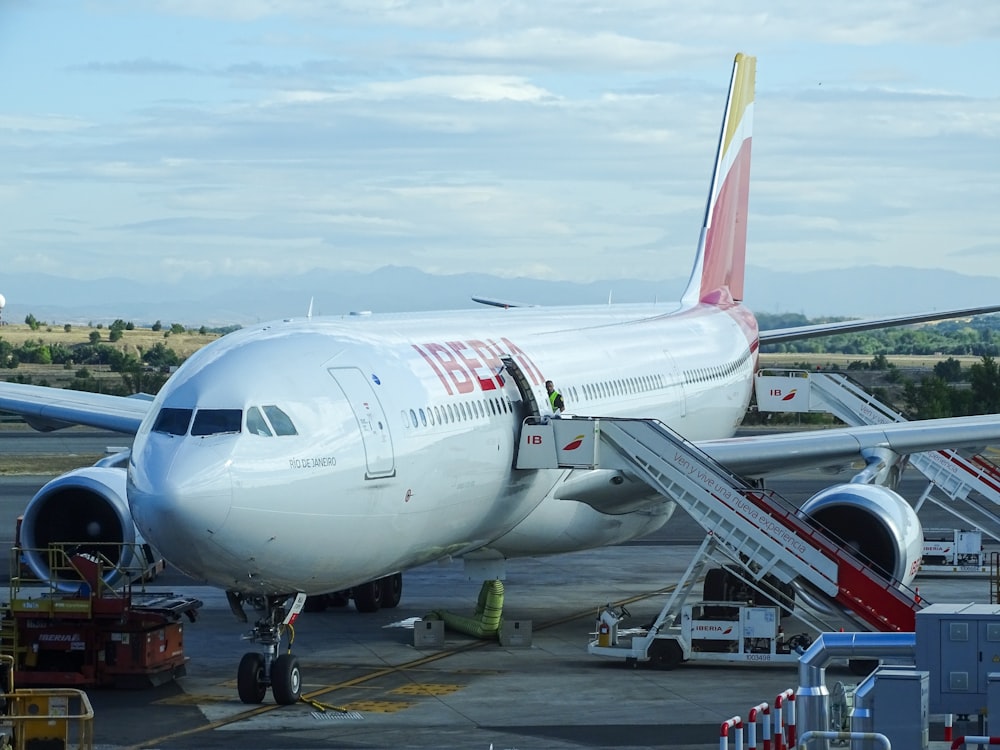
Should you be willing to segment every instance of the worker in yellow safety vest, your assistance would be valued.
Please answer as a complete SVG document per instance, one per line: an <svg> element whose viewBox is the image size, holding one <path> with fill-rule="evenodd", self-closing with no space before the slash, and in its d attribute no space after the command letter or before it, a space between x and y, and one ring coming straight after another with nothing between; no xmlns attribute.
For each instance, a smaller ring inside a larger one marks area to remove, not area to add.
<svg viewBox="0 0 1000 750"><path fill-rule="evenodd" d="M566 407L562 396L554 387L552 380L547 380L545 385L549 398L551 408L554 413L562 413Z"/></svg>

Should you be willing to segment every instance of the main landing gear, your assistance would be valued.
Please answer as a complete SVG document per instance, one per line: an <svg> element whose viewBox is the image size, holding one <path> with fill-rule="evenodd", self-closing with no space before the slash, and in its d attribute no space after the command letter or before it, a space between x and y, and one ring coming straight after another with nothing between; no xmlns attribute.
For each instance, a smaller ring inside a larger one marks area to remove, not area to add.
<svg viewBox="0 0 1000 750"><path fill-rule="evenodd" d="M258 619L245 639L259 643L265 648L264 653L248 652L241 659L237 674L237 687L240 700L248 705L262 703L269 685L276 703L280 705L294 704L300 699L302 684L299 660L290 653L279 654L280 643L286 631L290 629L305 603L306 595L298 592L294 597L277 595L263 597L263 616ZM234 613L246 623L247 618L242 606L243 599L240 594L228 590L227 598Z"/></svg>
<svg viewBox="0 0 1000 750"><path fill-rule="evenodd" d="M305 606L305 612L323 612L329 607L345 607L352 598L358 611L364 613L376 612L380 609L395 608L400 601L402 590L402 575L398 572L348 589L325 594L308 596Z"/></svg>

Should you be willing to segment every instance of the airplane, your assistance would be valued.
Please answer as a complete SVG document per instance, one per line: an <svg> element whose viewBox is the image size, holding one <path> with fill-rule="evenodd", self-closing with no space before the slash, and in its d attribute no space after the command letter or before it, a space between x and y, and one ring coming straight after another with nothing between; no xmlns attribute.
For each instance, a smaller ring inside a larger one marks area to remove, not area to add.
<svg viewBox="0 0 1000 750"><path fill-rule="evenodd" d="M522 306L418 314L291 318L240 329L205 346L183 363L151 401L0 382L0 410L21 414L37 430L80 424L134 435L130 451L56 478L31 500L24 514L20 540L26 551L56 543L116 543L124 550L143 539L186 575L225 590L235 615L246 622L245 603L262 604L250 636L263 650L244 654L237 671L237 691L243 703L261 703L268 688L279 705L299 700L302 676L298 658L278 649L304 598L351 590L359 610L396 606L402 591L402 570L454 557L485 579L501 576L505 559L588 549L641 537L668 523L676 504L632 477L610 470L519 470L514 463L525 418L552 416L543 383L554 380L572 414L659 419L737 473L755 477L785 469L846 463L889 450L901 462L909 452L982 446L1000 439L997 415L733 438L750 402L761 344L813 336L997 311L1000 305L763 331L743 300L756 58L736 55L695 263L679 302L558 307ZM889 485L891 472L873 473L874 493L858 500L870 514L892 513L911 508ZM25 552L27 563L41 576L50 576L45 556Z"/></svg>

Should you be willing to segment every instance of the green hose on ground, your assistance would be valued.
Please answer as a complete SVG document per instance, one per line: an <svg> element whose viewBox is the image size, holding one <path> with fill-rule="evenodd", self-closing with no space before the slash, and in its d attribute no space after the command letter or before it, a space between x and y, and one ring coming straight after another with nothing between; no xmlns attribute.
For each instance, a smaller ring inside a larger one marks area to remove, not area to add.
<svg viewBox="0 0 1000 750"><path fill-rule="evenodd" d="M483 581L474 615L470 617L459 615L443 610L436 610L424 616L424 620L437 619L444 621L446 628L481 639L496 637L499 631L502 615L504 589L502 581L496 580Z"/></svg>

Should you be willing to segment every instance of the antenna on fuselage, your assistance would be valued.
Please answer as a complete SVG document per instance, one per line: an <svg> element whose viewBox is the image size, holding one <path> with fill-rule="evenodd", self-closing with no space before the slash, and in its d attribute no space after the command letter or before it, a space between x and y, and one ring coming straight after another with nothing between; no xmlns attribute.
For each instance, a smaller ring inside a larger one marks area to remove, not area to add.
<svg viewBox="0 0 1000 750"><path fill-rule="evenodd" d="M311 320L313 311L313 303L314 299L315 298L311 297L306 316L308 320Z"/></svg>

